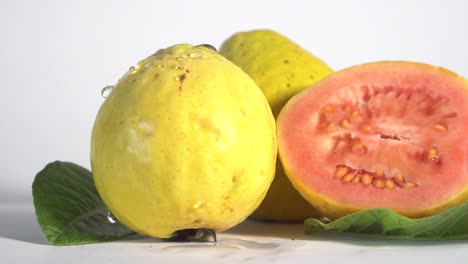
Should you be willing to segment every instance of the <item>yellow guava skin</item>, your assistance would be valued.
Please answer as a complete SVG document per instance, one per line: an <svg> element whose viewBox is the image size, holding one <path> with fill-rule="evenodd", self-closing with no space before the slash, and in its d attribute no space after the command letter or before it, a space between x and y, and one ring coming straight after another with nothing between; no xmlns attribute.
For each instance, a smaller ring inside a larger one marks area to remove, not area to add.
<svg viewBox="0 0 468 264"><path fill-rule="evenodd" d="M324 62L286 37L277 32L266 29L235 33L220 46L220 53L240 67L254 80L264 93L276 117L289 99L301 91L311 86L321 79L331 74L333 70ZM310 217L320 217L319 212L304 199L294 188L285 174L281 163L278 159L275 177L266 197L258 209L252 214L251 218L262 220L289 222L302 221Z"/></svg>
<svg viewBox="0 0 468 264"><path fill-rule="evenodd" d="M139 62L137 66L122 77L107 97L98 112L92 132L91 153L91 163L94 180L98 191L104 202L119 221L138 233L159 238L168 238L177 230L204 228L219 232L234 226L244 220L257 208L264 197L274 177L277 154L276 126L273 115L266 99L254 81L239 68L210 48L185 44L179 44L160 51Z"/></svg>

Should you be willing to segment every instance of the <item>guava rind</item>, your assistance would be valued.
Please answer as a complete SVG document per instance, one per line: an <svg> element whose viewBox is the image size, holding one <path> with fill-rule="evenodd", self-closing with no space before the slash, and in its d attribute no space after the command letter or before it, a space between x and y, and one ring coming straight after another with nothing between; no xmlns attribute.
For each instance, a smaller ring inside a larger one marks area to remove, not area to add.
<svg viewBox="0 0 468 264"><path fill-rule="evenodd" d="M239 68L211 49L205 47L180 44L159 51L140 62L119 80L100 108L93 127L91 145L91 163L95 184L102 199L119 221L138 233L160 238L168 238L177 230L203 228L218 231L225 230L241 222L258 206L265 195L274 175L277 149L275 123L270 107L258 86Z"/></svg>
<svg viewBox="0 0 468 264"><path fill-rule="evenodd" d="M286 102L293 96L334 71L325 63L286 37L272 30L254 30L252 31L236 33L225 41L220 48L220 53L240 67L257 83L265 95L276 117ZM302 221L309 217L318 217L319 213L295 190L284 173L281 163L278 160L275 177L266 197L260 206L250 217L255 219L290 222L295 221Z"/></svg>

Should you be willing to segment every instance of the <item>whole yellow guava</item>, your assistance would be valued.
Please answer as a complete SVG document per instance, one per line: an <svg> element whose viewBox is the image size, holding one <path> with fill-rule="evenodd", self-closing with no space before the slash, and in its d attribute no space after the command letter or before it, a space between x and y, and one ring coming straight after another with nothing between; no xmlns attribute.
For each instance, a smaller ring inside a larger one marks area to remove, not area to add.
<svg viewBox="0 0 468 264"><path fill-rule="evenodd" d="M236 33L225 41L220 48L220 53L240 67L257 83L264 93L276 118L282 108L291 97L332 73L332 69L322 61L286 37L272 30L255 30ZM253 213L252 218L279 221L302 221L307 218L320 216L318 211L309 204L293 187L284 172L281 162L278 161L275 178L266 197L258 209Z"/></svg>
<svg viewBox="0 0 468 264"><path fill-rule="evenodd" d="M119 221L138 233L160 238L167 238L179 230L204 228L219 231L225 230L241 222L256 209L264 197L274 177L277 149L275 121L267 101L255 82L239 68L207 46L194 46L186 44L180 44L159 51L140 62L119 80L102 105L97 115L92 133L91 156L92 171L97 189L104 202Z"/></svg>

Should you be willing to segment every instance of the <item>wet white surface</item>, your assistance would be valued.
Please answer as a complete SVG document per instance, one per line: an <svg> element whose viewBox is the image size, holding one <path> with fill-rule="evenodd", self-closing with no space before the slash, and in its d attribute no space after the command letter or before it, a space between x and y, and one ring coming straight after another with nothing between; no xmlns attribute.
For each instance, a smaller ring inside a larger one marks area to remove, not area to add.
<svg viewBox="0 0 468 264"><path fill-rule="evenodd" d="M249 221L243 223L223 233L218 234L218 242L190 243L170 242L139 236L131 237L121 241L73 246L51 246L45 239L37 223L32 203L2 204L0 206L0 243L2 263L146 263L191 263L199 261L214 261L214 263L238 263L242 262L263 263L394 263L465 263L468 258L468 241L403 241L368 239L334 235L303 235L303 224L278 224Z"/></svg>

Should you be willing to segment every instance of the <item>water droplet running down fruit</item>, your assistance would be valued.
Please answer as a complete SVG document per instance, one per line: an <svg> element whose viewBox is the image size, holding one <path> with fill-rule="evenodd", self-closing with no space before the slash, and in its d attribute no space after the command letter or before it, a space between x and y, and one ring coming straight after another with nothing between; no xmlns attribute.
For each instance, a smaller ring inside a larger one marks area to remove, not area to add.
<svg viewBox="0 0 468 264"><path fill-rule="evenodd" d="M109 223L114 224L118 221L114 218L113 214L109 211L107 211L107 219Z"/></svg>
<svg viewBox="0 0 468 264"><path fill-rule="evenodd" d="M101 91L101 95L103 98L107 98L111 92L114 87L114 85L108 85L110 86L105 86Z"/></svg>

